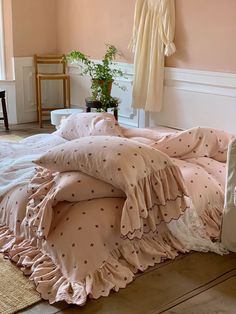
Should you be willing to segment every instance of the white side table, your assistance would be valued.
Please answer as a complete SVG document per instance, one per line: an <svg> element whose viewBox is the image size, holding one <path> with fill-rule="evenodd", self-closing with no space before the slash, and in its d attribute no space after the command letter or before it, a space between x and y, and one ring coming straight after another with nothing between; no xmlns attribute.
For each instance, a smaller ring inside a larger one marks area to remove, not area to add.
<svg viewBox="0 0 236 314"><path fill-rule="evenodd" d="M54 127L58 128L59 127L61 120L71 115L71 114L78 113L82 113L83 111L83 109L79 109L79 108L77 109L60 109L51 111L51 124L56 126Z"/></svg>

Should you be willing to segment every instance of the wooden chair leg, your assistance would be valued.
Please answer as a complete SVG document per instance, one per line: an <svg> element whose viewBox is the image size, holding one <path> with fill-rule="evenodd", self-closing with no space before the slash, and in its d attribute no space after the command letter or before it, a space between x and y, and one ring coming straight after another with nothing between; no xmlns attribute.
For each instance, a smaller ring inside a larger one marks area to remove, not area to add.
<svg viewBox="0 0 236 314"><path fill-rule="evenodd" d="M6 130L9 130L8 117L6 107L5 94L3 98L1 98L2 104L2 108L4 121L4 125Z"/></svg>
<svg viewBox="0 0 236 314"><path fill-rule="evenodd" d="M71 100L70 85L70 77L68 77L67 80L67 89L68 103L68 108L72 107L71 106Z"/></svg>
<svg viewBox="0 0 236 314"><path fill-rule="evenodd" d="M66 88L67 86L66 85L66 81L67 80L63 79L63 104L64 108L67 108L67 99Z"/></svg>
<svg viewBox="0 0 236 314"><path fill-rule="evenodd" d="M35 78L35 88L36 102L37 119L37 122L39 122L39 114L38 110L39 106L39 101L38 97L39 93L38 88L38 79L36 75Z"/></svg>
<svg viewBox="0 0 236 314"><path fill-rule="evenodd" d="M41 96L41 80L39 79L37 79L37 84L38 94L38 98L37 96L38 102L37 107L38 117L39 127L42 128L42 111Z"/></svg>

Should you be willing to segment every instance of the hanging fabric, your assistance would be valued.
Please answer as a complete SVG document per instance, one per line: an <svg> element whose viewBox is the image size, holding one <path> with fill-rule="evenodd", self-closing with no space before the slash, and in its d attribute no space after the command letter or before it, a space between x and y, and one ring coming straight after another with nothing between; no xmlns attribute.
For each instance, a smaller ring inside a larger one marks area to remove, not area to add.
<svg viewBox="0 0 236 314"><path fill-rule="evenodd" d="M175 11L174 0L137 0L135 9L133 33L133 36L131 44L135 53L134 61L135 71L133 89L133 107L138 108L142 108L148 111L156 112L161 111L163 94L164 68L164 56L169 56L175 52L175 46L173 42L175 25Z"/></svg>

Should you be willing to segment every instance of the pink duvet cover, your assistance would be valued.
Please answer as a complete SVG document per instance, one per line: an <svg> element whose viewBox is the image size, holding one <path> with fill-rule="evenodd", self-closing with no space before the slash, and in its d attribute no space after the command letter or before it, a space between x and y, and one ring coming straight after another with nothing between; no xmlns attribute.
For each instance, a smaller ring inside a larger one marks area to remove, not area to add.
<svg viewBox="0 0 236 314"><path fill-rule="evenodd" d="M127 194L120 188L78 171L71 171L56 173L39 167L29 184L18 185L5 194L0 205L0 249L22 268L36 284L38 290L44 299L48 299L51 303L62 300L79 305L84 304L88 296L95 298L108 295L112 289L117 291L133 280L137 271L144 271L148 267L169 258L173 259L181 252L187 252L191 250L213 251L221 254L225 251L218 242L224 195L225 165L227 148L232 136L220 131L204 128L195 128L187 131L163 135L154 130L123 130L123 135L131 140L155 149L156 154L171 162L171 166L180 168L182 184L178 187L183 199L181 203L175 198L164 197L161 206L152 207L150 212L142 218L142 234L137 237L128 237L121 233L122 212ZM173 177L161 178L162 188L171 180L177 181ZM165 203L172 203L171 210L165 211ZM188 207L185 201L185 193L189 195L190 203ZM37 234L38 230L44 231L45 227L48 232ZM156 228L150 228L153 220L156 224ZM150 220L149 215L156 218ZM168 214L168 220L164 217Z"/></svg>

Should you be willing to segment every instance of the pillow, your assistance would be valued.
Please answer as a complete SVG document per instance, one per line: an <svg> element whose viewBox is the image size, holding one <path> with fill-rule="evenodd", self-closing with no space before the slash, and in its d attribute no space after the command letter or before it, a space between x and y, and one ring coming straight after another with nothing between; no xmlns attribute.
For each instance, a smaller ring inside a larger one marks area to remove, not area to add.
<svg viewBox="0 0 236 314"><path fill-rule="evenodd" d="M90 137L85 137L59 145L41 156L35 163L54 171L80 171L108 183L125 192L127 198L122 211L121 224L121 234L127 235L131 238L137 236L141 236L143 231L143 218L150 217L149 222L150 227L154 232L161 220L169 221L171 219L177 219L180 215L187 207L184 197L185 191L181 175L177 167L172 162L167 155L147 145L123 138L118 137L98 136L92 136ZM162 212L158 216L154 210L156 206Z"/></svg>
<svg viewBox="0 0 236 314"><path fill-rule="evenodd" d="M115 118L112 114L106 113L79 113L71 115L67 118L61 121L61 124L58 130L54 133L66 139L67 140L71 140L86 136L97 135L123 136L119 125Z"/></svg>

